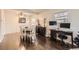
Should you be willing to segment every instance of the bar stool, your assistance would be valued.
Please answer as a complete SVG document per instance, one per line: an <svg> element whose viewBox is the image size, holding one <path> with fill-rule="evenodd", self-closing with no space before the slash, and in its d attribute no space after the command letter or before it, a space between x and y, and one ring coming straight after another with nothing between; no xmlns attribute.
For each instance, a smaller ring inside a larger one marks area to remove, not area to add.
<svg viewBox="0 0 79 59"><path fill-rule="evenodd" d="M63 48L67 48L67 46L64 41L66 38L67 40L67 37L65 33L61 32L60 32L58 36L61 40L61 45Z"/></svg>
<svg viewBox="0 0 79 59"><path fill-rule="evenodd" d="M26 43L31 44L32 44L32 38L31 31L26 31Z"/></svg>

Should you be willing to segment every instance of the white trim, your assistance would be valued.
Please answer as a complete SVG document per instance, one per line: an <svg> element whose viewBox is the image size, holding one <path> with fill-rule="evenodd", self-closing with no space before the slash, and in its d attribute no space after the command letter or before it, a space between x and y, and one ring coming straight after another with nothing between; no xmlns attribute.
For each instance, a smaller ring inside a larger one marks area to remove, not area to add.
<svg viewBox="0 0 79 59"><path fill-rule="evenodd" d="M1 43L4 37L4 35L0 35L0 41Z"/></svg>
<svg viewBox="0 0 79 59"><path fill-rule="evenodd" d="M2 8L1 13L1 32L0 37L0 41L1 43L3 39L5 34L5 19L4 14L4 10Z"/></svg>

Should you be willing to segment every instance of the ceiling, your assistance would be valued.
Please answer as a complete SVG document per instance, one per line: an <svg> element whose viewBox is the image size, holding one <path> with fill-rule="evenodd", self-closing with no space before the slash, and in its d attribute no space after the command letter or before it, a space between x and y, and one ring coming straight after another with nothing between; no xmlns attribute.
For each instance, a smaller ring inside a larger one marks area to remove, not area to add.
<svg viewBox="0 0 79 59"><path fill-rule="evenodd" d="M39 13L44 12L49 10L47 9L31 9L29 10L35 13Z"/></svg>
<svg viewBox="0 0 79 59"><path fill-rule="evenodd" d="M64 9L15 9L19 11L27 12L27 13L35 13L35 14L39 14L44 12L53 12L56 13L56 12L63 11ZM65 10L66 10L66 9Z"/></svg>
<svg viewBox="0 0 79 59"><path fill-rule="evenodd" d="M38 14L44 12L51 10L52 9L16 9L18 10L30 13L34 13Z"/></svg>

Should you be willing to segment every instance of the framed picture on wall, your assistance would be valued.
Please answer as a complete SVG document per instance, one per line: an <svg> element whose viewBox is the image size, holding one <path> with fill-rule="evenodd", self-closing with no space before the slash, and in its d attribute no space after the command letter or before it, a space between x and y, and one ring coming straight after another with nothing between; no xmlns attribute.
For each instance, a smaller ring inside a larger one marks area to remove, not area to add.
<svg viewBox="0 0 79 59"><path fill-rule="evenodd" d="M19 23L26 23L26 18L22 17L20 18L19 19Z"/></svg>

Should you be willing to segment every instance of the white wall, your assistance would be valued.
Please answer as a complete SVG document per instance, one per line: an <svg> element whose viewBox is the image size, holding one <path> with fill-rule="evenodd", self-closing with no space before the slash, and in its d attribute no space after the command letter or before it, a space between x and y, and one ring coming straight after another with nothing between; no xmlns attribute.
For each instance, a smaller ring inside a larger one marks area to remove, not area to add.
<svg viewBox="0 0 79 59"><path fill-rule="evenodd" d="M79 9L74 9L76 10L70 10L70 16L71 18L70 17L71 21L71 29L74 31L79 31Z"/></svg>
<svg viewBox="0 0 79 59"><path fill-rule="evenodd" d="M5 32L6 34L16 32L20 31L19 30L18 25L19 27L18 20L18 13L16 11L10 10L4 10L4 14L5 22Z"/></svg>
<svg viewBox="0 0 79 59"><path fill-rule="evenodd" d="M17 21L19 21L19 15L20 11L12 10L4 10L4 14L5 22L5 32L6 34L11 33L19 32L20 30L20 26L23 25L29 26L29 20L30 20L29 16L33 14L22 12L27 15L25 16L26 18L26 23L22 24L21 24Z"/></svg>

